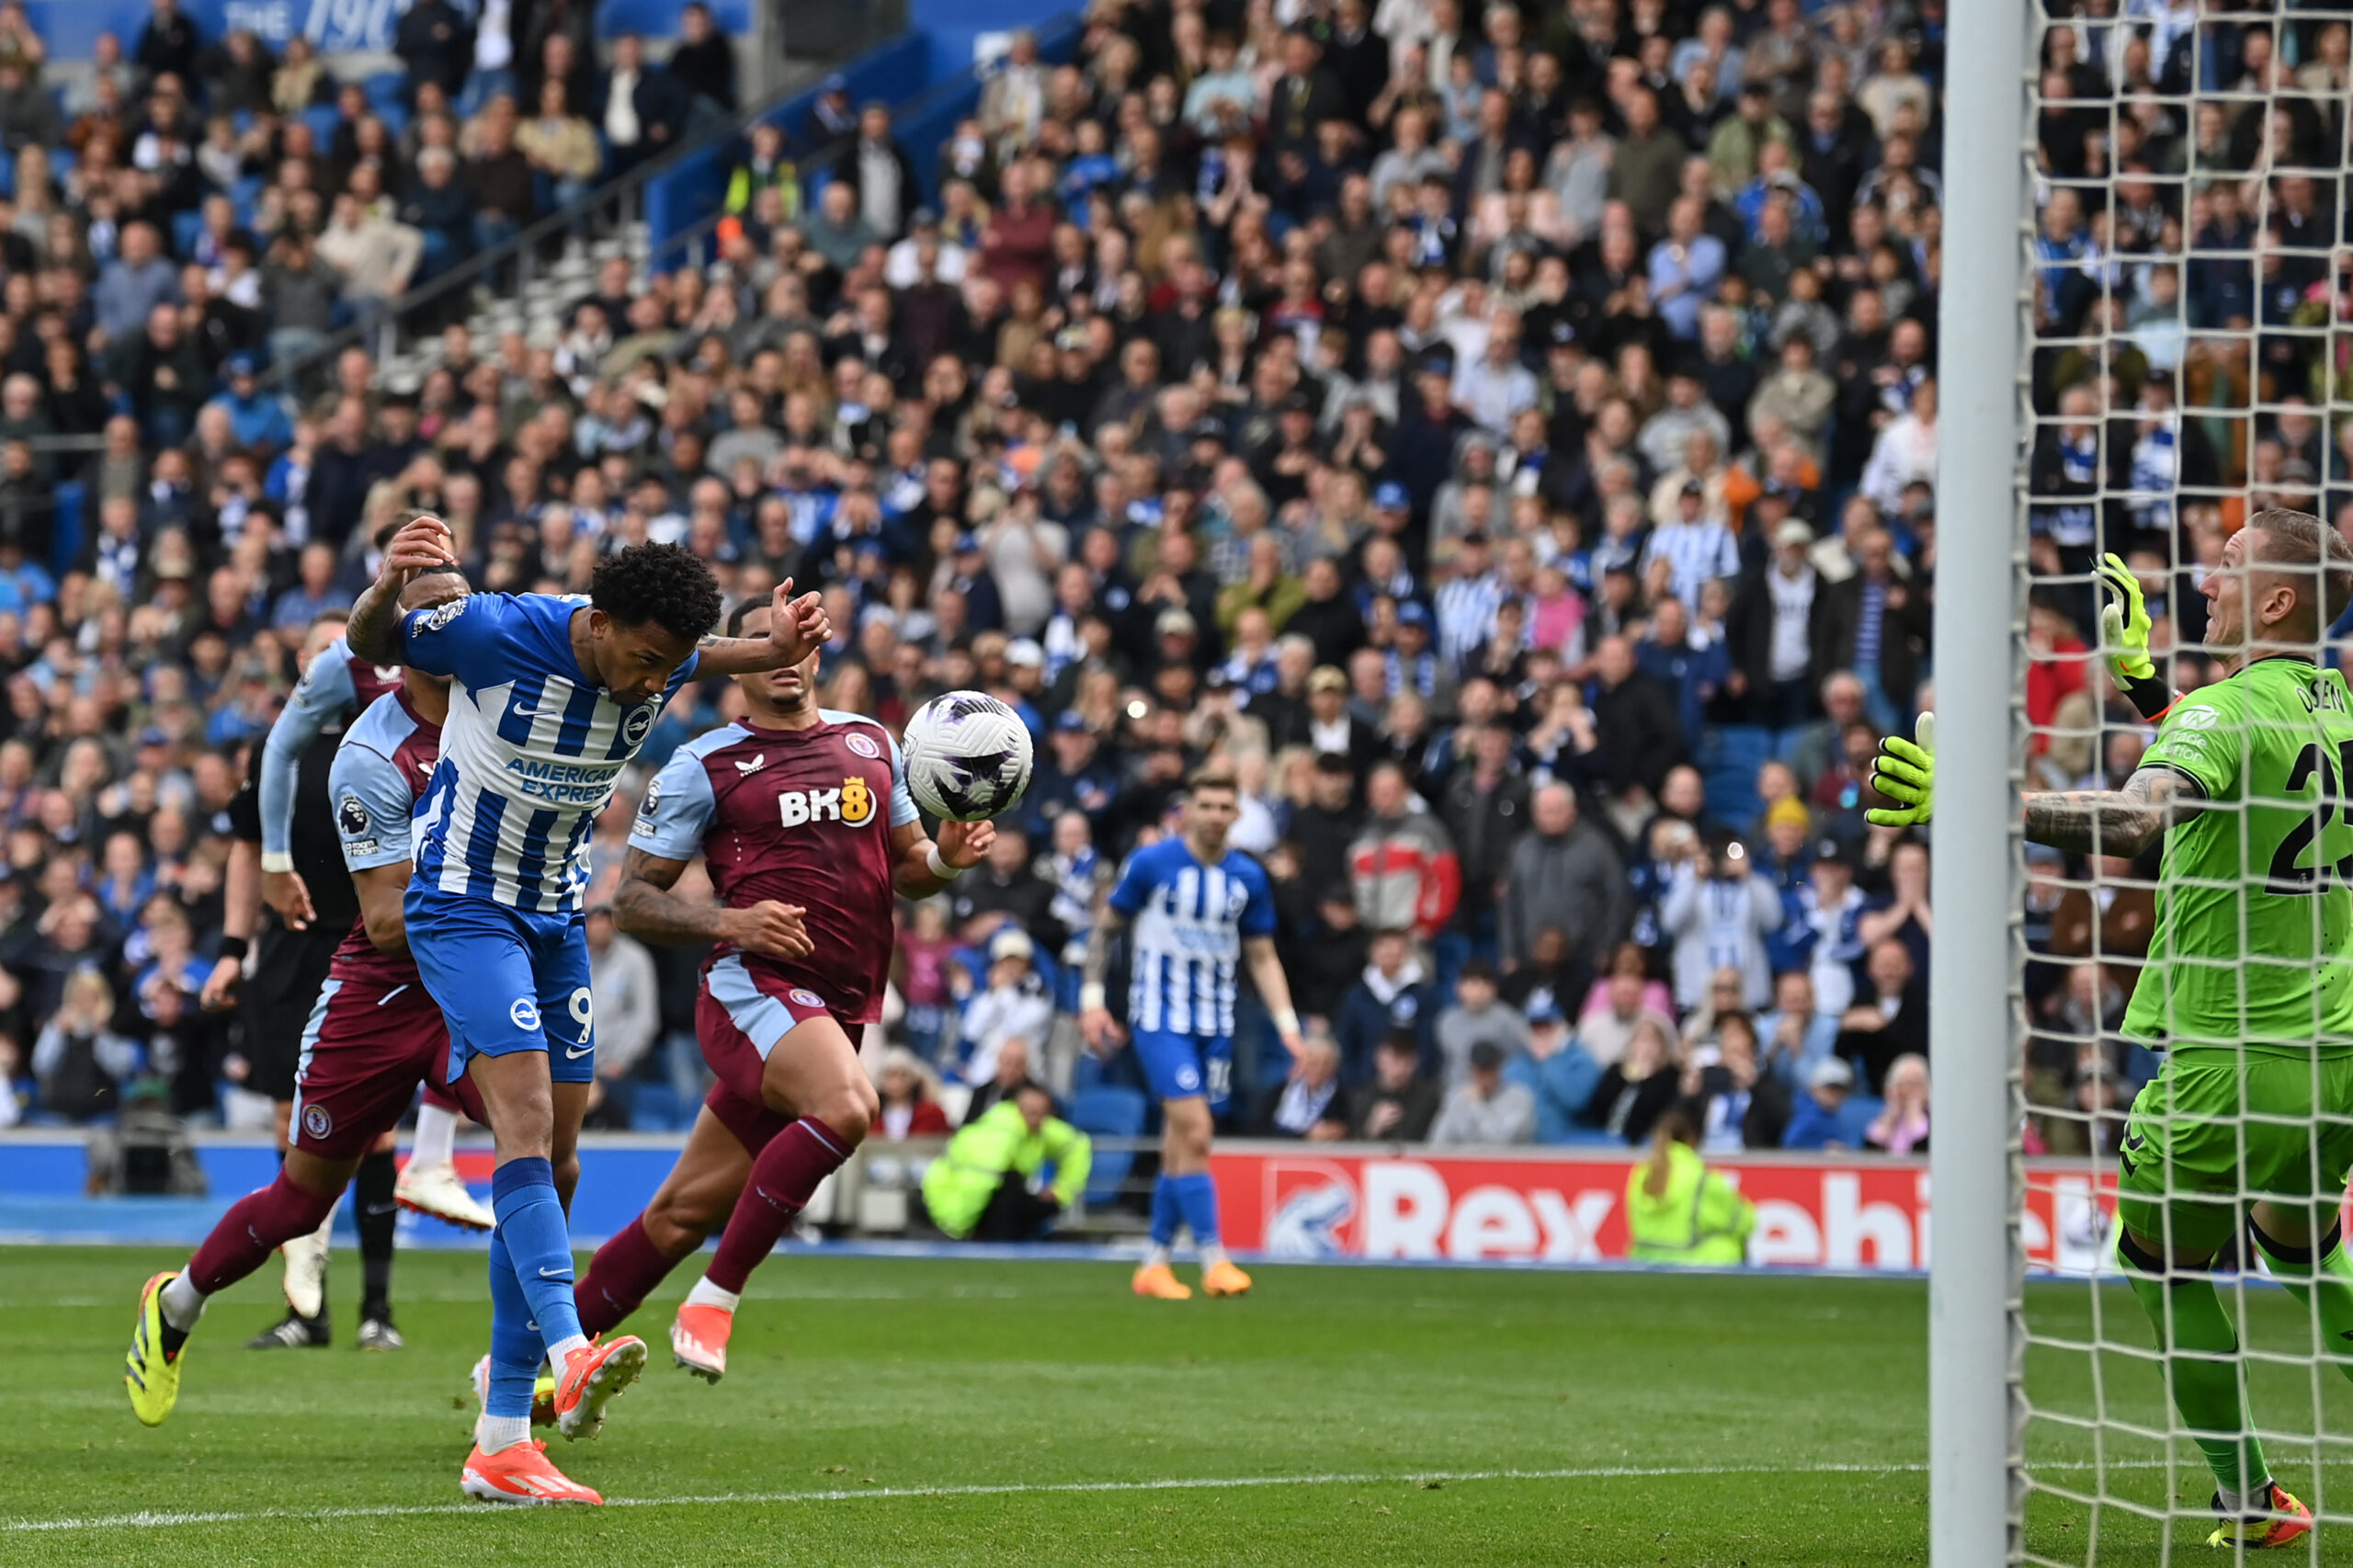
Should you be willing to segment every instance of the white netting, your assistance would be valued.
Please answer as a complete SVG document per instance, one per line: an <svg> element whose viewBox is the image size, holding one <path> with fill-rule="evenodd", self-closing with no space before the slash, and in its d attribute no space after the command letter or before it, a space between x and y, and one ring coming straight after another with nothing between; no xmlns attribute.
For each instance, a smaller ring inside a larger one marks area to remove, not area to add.
<svg viewBox="0 0 2353 1568"><path fill-rule="evenodd" d="M2189 0L2047 0L2038 10L2031 224L2020 284L2033 320L2019 376L2034 421L2018 527L2028 790L2121 787L2154 733L2119 694L2101 656L2097 561L2123 554L2147 591L2158 677L2189 691L2223 675L2196 652L2210 633L2200 583L2247 517L2274 506L2353 521L2353 438L2346 383L2353 355L2345 224L2351 8ZM2158 854L2101 859L2029 847L2019 901L2020 1110L2030 1260L2082 1272L2025 1291L2024 1562L2060 1564L2211 1561L2213 1475L2171 1398L2148 1312L2104 1261L2128 1107L2165 1061L2123 1025L2126 1000L2160 975L2144 964L2156 915ZM2245 1009L2313 992L2314 965L2263 935L2260 900L2287 901L2324 949L2349 935L2320 927L2346 867L2347 765L2326 714L2313 716L2309 759L2289 744L2286 778L2248 760L2263 740L2218 699L2208 749L2238 751L2244 774L2278 781L2226 809L2247 875L2221 889L2239 922L2235 945L2207 960L2245 975ZM2321 1561L2332 1520L2353 1516L2353 1351L2259 1269L2243 1230L2224 1246L2213 1277L2240 1338L2243 1401L2274 1476L2324 1522L2282 1559ZM2222 1125L2254 1157L2280 1136L2294 1140L2310 1186L2324 1226L2334 1217L2346 1176L2332 1136L2242 1100ZM2337 1099L2316 1055L2295 1067L2317 1104ZM1946 149L1949 183L1993 150Z"/></svg>

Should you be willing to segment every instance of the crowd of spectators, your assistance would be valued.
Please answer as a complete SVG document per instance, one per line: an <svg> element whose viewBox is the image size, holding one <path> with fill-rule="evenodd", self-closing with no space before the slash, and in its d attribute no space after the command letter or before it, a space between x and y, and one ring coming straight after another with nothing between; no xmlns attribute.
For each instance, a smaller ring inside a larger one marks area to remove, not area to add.
<svg viewBox="0 0 2353 1568"><path fill-rule="evenodd" d="M896 141L889 111L828 93L809 125L755 130L732 177L711 264L641 277L609 262L551 344L449 334L418 397L385 396L358 356L301 408L231 387L172 428L75 392L71 342L9 380L1 435L78 395L104 420L91 548L52 584L31 540L0 531L0 660L11 667L0 791L9 827L0 899L0 1048L46 1114L76 1114L39 1063L164 1074L193 1113L236 1076L234 1029L189 1006L218 925L222 810L315 615L348 602L385 521L409 506L447 517L478 588L580 589L601 553L642 538L689 541L740 597L790 576L828 597L825 704L898 722L934 692L975 686L1013 702L1039 736L1037 777L987 864L904 917L891 1023L892 1116L929 1125L941 1076L991 1096L1035 1072L1063 1091L1133 1074L1074 1049L1075 954L1124 853L1165 826L1188 767L1216 756L1244 780L1236 842L1271 869L1307 1047L1296 1062L1245 1026L1231 1126L1268 1135L1465 1143L1640 1142L1670 1105L1698 1100L1705 1147L1925 1149L1928 1134L1928 835L1868 827L1868 760L1931 696L1943 61L1940 0L1573 0L1554 7L1438 0L1097 0L1070 65L1017 39L969 118L925 162ZM2251 506L2341 506L2353 472L2322 414L2339 366L2336 181L2294 171L2342 143L2346 27L2184 0L2057 5L2043 47L2035 321L2031 670L2038 779L2120 780L2146 738L2090 654L2094 551L2131 555L2177 685L2205 680L2194 573ZM2146 868L2035 857L2027 903L2039 1143L2081 1144L2148 1072L2112 1032L2147 939ZM631 989L636 1053L608 1052L613 1110L691 1102L693 955L600 937L599 982ZM644 751L647 767L733 709L722 686L682 693ZM617 875L633 788L600 824L596 902ZM46 482L8 445L0 525ZM48 273L5 301L53 321ZM2192 99L2192 81L2293 96Z"/></svg>

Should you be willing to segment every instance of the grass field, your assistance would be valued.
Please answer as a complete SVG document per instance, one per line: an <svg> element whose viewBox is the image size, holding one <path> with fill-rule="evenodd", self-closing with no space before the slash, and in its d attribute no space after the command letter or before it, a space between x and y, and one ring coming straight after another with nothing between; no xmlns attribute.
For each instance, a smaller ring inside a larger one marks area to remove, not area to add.
<svg viewBox="0 0 2353 1568"><path fill-rule="evenodd" d="M241 1340L275 1316L269 1286L252 1280L217 1301L191 1349L179 1412L153 1433L131 1421L118 1376L138 1282L178 1254L19 1247L0 1252L0 1299L12 1352L0 1366L0 1563L529 1564L1888 1564L1926 1561L1925 1291L1916 1282L1350 1268L1261 1268L1252 1299L1174 1305L1132 1300L1116 1265L788 1257L756 1277L721 1387L671 1370L661 1337L687 1276L633 1323L658 1355L596 1444L553 1445L570 1471L629 1507L511 1511L464 1503L455 1487L473 1409L463 1381L487 1329L479 1256L406 1254L396 1282L406 1353L244 1352ZM2029 1537L2038 1552L2085 1562L2089 1511L2038 1498ZM2302 1372L2264 1368L2256 1379L2266 1424L2310 1430L2311 1386ZM2100 1563L2155 1562L2157 1527L2110 1508L2099 1520ZM2104 1369L2111 1409L2162 1421L2155 1372L2120 1355ZM2088 1407L2086 1359L2040 1352L2029 1382L2042 1402ZM2082 1333L2091 1292L2054 1286L2034 1295L2039 1330ZM2291 1345L2302 1322L2276 1292L2257 1301L2257 1341ZM2038 1457L2064 1464L2089 1457L2083 1439L2043 1425L2031 1435ZM2119 1486L2161 1506L2163 1466L2119 1471ZM339 1253L334 1298L347 1335L355 1260ZM2338 1429L2353 1432L2353 1389L2327 1389ZM2184 1471L2185 1503L2202 1503L2203 1482Z"/></svg>

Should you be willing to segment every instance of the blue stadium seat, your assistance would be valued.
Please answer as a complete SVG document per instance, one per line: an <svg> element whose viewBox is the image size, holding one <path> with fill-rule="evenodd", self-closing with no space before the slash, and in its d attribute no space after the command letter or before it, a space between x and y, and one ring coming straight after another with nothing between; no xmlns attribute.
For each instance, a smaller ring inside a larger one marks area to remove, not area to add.
<svg viewBox="0 0 2353 1568"><path fill-rule="evenodd" d="M341 114L333 105L312 105L301 110L299 118L311 128L316 142L318 152L323 157L330 147L335 131L341 122Z"/></svg>
<svg viewBox="0 0 2353 1568"><path fill-rule="evenodd" d="M680 1097L673 1085L664 1081L635 1081L629 1085L631 1091L630 1107L631 1130L641 1131L670 1131L681 1127Z"/></svg>
<svg viewBox="0 0 2353 1568"><path fill-rule="evenodd" d="M1849 1148L1859 1150L1865 1147L1865 1138L1870 1124L1885 1109L1885 1102L1878 1097L1859 1094L1849 1096L1840 1108L1837 1119L1841 1139Z"/></svg>
<svg viewBox="0 0 2353 1568"><path fill-rule="evenodd" d="M172 249L175 256L184 260L192 256L204 232L204 219L201 210L184 210L172 214Z"/></svg>
<svg viewBox="0 0 2353 1568"><path fill-rule="evenodd" d="M1145 1095L1136 1089L1103 1084L1079 1091L1071 1098L1066 1120L1091 1138L1137 1138L1142 1133L1148 1104ZM1115 1200L1135 1161L1132 1150L1108 1151L1097 1150L1094 1154L1086 1197L1090 1204L1107 1204Z"/></svg>
<svg viewBox="0 0 2353 1568"><path fill-rule="evenodd" d="M1760 727L1745 725L1722 725L1703 732L1696 759L1702 775L1708 817L1733 825L1745 825L1756 816L1760 805L1755 790L1757 770L1772 757L1772 733Z"/></svg>
<svg viewBox="0 0 2353 1568"><path fill-rule="evenodd" d="M85 484L77 481L66 481L56 485L54 493L56 507L50 564L53 575L61 579L77 560L83 541L84 519L86 495Z"/></svg>

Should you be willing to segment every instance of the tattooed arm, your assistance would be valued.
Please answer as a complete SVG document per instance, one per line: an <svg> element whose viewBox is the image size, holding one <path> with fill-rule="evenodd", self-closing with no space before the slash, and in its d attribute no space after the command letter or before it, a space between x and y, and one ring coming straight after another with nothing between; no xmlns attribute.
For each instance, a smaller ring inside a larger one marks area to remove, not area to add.
<svg viewBox="0 0 2353 1568"><path fill-rule="evenodd" d="M623 873L613 904L618 928L646 942L668 946L687 946L713 941L729 942L754 953L793 960L807 957L813 948L801 924L802 909L768 900L741 909L682 899L671 892L688 862L656 856L632 846L626 852Z"/></svg>
<svg viewBox="0 0 2353 1568"><path fill-rule="evenodd" d="M2132 857L2160 839L2174 822L2200 809L2206 801L2200 785L2185 774L2162 765L2138 768L2119 790L2029 791L2024 794L2026 838L2033 842L2077 853Z"/></svg>

